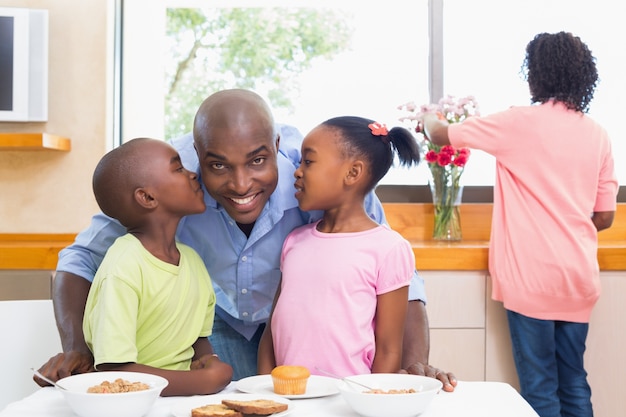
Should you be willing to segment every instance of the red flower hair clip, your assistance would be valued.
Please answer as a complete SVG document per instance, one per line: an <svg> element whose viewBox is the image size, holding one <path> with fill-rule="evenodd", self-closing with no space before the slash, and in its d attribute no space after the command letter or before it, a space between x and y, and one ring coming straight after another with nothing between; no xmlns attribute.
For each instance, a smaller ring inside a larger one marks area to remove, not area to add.
<svg viewBox="0 0 626 417"><path fill-rule="evenodd" d="M368 126L371 130L373 135L378 136L384 136L388 135L388 130L385 124L381 124L381 123L376 122L368 125Z"/></svg>

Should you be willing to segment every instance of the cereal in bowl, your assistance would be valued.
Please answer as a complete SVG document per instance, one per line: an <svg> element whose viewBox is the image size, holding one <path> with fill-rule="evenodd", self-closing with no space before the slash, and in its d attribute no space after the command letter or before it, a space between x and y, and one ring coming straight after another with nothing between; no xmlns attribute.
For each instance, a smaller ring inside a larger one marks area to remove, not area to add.
<svg viewBox="0 0 626 417"><path fill-rule="evenodd" d="M132 382L119 378L118 378L111 382L106 380L99 384L88 388L87 393L123 393L128 392L141 391L149 389L151 387L149 385L141 382Z"/></svg>

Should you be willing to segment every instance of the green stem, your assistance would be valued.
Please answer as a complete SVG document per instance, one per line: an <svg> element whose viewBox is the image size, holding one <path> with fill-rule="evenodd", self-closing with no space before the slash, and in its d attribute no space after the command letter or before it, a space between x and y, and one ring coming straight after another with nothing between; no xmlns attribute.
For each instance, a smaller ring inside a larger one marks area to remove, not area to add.
<svg viewBox="0 0 626 417"><path fill-rule="evenodd" d="M431 190L433 194L434 212L434 224L433 237L440 239L448 239L448 230L460 228L458 217L454 218L457 214L457 201L461 187L459 183L462 168L452 166L442 167L436 164L430 164L432 177Z"/></svg>

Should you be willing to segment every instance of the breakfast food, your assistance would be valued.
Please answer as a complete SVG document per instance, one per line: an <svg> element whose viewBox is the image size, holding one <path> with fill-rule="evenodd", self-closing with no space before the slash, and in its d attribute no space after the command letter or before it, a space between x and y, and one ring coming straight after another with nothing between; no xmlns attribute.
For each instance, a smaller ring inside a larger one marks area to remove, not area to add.
<svg viewBox="0 0 626 417"><path fill-rule="evenodd" d="M191 409L191 417L243 417L242 413L226 406L227 405L221 404L211 404Z"/></svg>
<svg viewBox="0 0 626 417"><path fill-rule="evenodd" d="M250 415L265 416L284 411L288 409L288 404L282 403L267 399L258 399L246 401L223 399L221 404L211 404L191 409L191 417L244 417Z"/></svg>
<svg viewBox="0 0 626 417"><path fill-rule="evenodd" d="M310 376L310 372L307 367L290 365L283 365L275 367L271 372L273 384L274 393L281 395L297 395L305 393L308 380Z"/></svg>
<svg viewBox="0 0 626 417"><path fill-rule="evenodd" d="M119 378L112 382L108 381L104 381L98 385L93 386L88 388L87 391L89 393L122 393L146 390L150 388L150 385L140 382L131 382Z"/></svg>
<svg viewBox="0 0 626 417"><path fill-rule="evenodd" d="M418 391L412 388L408 389L391 389L387 391L380 389L373 389L365 391L363 392L365 393L378 394L400 394L417 393Z"/></svg>
<svg viewBox="0 0 626 417"><path fill-rule="evenodd" d="M288 405L286 404L267 399L263 399L243 401L223 399L222 404L245 415L251 414L258 415L269 415L275 413L284 411L288 409Z"/></svg>

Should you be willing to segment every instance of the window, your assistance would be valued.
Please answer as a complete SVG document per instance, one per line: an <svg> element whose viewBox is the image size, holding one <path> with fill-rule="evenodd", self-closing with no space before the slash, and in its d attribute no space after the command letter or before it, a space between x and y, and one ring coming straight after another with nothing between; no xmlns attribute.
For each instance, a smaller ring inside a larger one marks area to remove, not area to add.
<svg viewBox="0 0 626 417"><path fill-rule="evenodd" d="M519 74L527 42L538 32L572 31L587 43L596 57L601 79L589 113L609 131L616 156L626 151L626 143L619 139L625 134L615 97L621 97L626 89L626 81L621 75L626 69L626 51L616 46L616 40L624 38L626 30L606 0L592 2L580 0L535 0L513 1L489 0L388 0L384 2L356 2L349 0L317 0L314 7L344 9L353 16L354 32L350 48L330 60L316 59L313 67L299 75L300 94L294 100L294 111L274 107L276 120L296 126L305 134L318 123L329 117L345 114L355 114L373 118L390 125L399 124L396 106L411 100L419 104L434 101L444 94L462 96L470 94L476 97L484 114L529 102L527 86ZM154 1L124 0L123 49L122 138L126 140L138 136L164 137L164 72L172 60L164 55L166 15L166 7L206 8L207 2L198 0L160 0ZM474 151L462 179L466 185L492 185L495 177L493 157ZM221 0L210 3L210 7L311 7L307 0ZM383 179L382 184L427 184L427 169L424 164L418 168L395 168ZM626 165L617 163L616 168L620 181L626 181ZM429 22L432 36L429 40Z"/></svg>
<svg viewBox="0 0 626 417"><path fill-rule="evenodd" d="M626 81L622 75L626 70L626 51L616 46L616 40L626 37L626 31L620 17L611 12L613 4L605 0L591 2L580 0L535 0L513 1L489 0L443 0L443 7L444 92L460 96L470 94L474 95L480 103L482 115L505 109L512 105L526 105L530 103L527 85L520 74L527 44L537 33L567 31L580 37L589 47L596 58L600 80L590 107L589 115L606 128L611 138L615 157L626 152L626 143L621 139L626 133L617 101L626 91ZM474 151L463 175L464 184L479 185L492 185L495 177L493 157ZM626 182L626 166L616 161L616 172L621 182Z"/></svg>
<svg viewBox="0 0 626 417"><path fill-rule="evenodd" d="M354 114L372 118L388 124L400 124L397 106L411 100L428 97L428 1L406 2L402 0L389 0L385 2L355 2L351 0L319 0L314 3L316 8L332 8L346 11L354 19L349 23L355 28L348 49L330 59L316 58L312 68L301 73L296 81L300 86L300 93L294 101L294 111L273 106L276 121L294 125L304 134L327 118L344 114ZM198 8L207 7L206 1L164 1L146 2L135 0L125 0L124 5L123 49L122 140L138 136L163 137L164 103L163 98L165 69L173 59L164 56L166 13L166 7L183 7ZM311 7L309 1L279 0L250 0L246 1L219 1L210 3L210 7L227 7L294 6ZM410 174L409 182L419 181L413 170Z"/></svg>

